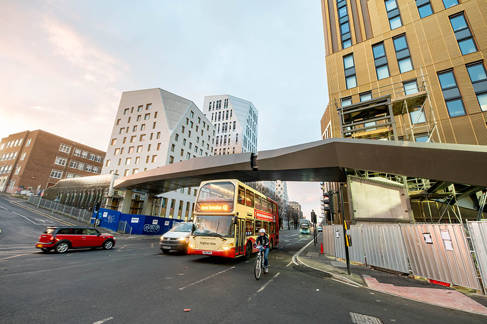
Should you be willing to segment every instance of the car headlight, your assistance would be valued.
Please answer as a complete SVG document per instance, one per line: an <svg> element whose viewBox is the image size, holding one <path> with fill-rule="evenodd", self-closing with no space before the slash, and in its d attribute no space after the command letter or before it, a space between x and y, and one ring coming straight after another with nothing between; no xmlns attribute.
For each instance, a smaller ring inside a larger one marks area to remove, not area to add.
<svg viewBox="0 0 487 324"><path fill-rule="evenodd" d="M160 240L161 242L164 238L163 234L160 238Z"/></svg>
<svg viewBox="0 0 487 324"><path fill-rule="evenodd" d="M179 241L182 242L188 242L189 240L189 238L187 237L183 237L179 238Z"/></svg>

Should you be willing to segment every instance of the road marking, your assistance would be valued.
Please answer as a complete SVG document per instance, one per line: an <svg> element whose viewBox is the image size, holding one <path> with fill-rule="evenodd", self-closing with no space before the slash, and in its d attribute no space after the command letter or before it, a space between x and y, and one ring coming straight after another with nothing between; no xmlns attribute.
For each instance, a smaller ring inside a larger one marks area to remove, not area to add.
<svg viewBox="0 0 487 324"><path fill-rule="evenodd" d="M294 254L292 258L292 261L295 265L299 265L299 262L298 258L300 254L301 254L303 250L307 248L312 242L313 244L313 240L312 239L309 243L302 247L299 251Z"/></svg>
<svg viewBox="0 0 487 324"><path fill-rule="evenodd" d="M280 272L277 273L267 282L259 289L258 288L257 293L259 293L265 289L273 280L279 276Z"/></svg>
<svg viewBox="0 0 487 324"><path fill-rule="evenodd" d="M10 211L8 209L1 205L0 204L0 208L2 208L3 210Z"/></svg>
<svg viewBox="0 0 487 324"><path fill-rule="evenodd" d="M27 210L37 214L37 215L45 217L60 223L64 225L73 226L76 224L72 223L71 223L67 221L63 220L57 218L40 211L34 209L27 206L22 205L21 203L11 202L12 204L25 210ZM35 224L38 225L45 225L43 224Z"/></svg>
<svg viewBox="0 0 487 324"><path fill-rule="evenodd" d="M33 221L29 218L23 215L16 212L12 212L15 214L25 219L31 223L35 225L42 225L44 224L40 224Z"/></svg>
<svg viewBox="0 0 487 324"><path fill-rule="evenodd" d="M355 283L351 283L346 281L335 279L337 278L330 278L333 280L342 284L345 284L356 288L360 288L361 286Z"/></svg>
<svg viewBox="0 0 487 324"><path fill-rule="evenodd" d="M115 318L111 317L107 317L109 318L106 318L102 320L94 322L93 324L101 324L111 320Z"/></svg>
<svg viewBox="0 0 487 324"><path fill-rule="evenodd" d="M12 256L10 256L6 258L0 259L0 261L6 261L6 260L22 256L27 255L33 254L31 253L23 253L25 254L20 254Z"/></svg>
<svg viewBox="0 0 487 324"><path fill-rule="evenodd" d="M219 275L231 270L235 269L235 266L228 268L219 272L215 273L197 281L190 284L186 286L179 288L180 291L205 281Z"/></svg>

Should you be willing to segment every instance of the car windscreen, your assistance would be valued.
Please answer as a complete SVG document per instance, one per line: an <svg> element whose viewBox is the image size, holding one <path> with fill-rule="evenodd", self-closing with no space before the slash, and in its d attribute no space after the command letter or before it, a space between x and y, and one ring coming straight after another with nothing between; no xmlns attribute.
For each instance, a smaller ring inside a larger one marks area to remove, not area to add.
<svg viewBox="0 0 487 324"><path fill-rule="evenodd" d="M191 232L192 230L192 223L182 223L184 224L179 224L175 226L175 227L171 229L171 232Z"/></svg>

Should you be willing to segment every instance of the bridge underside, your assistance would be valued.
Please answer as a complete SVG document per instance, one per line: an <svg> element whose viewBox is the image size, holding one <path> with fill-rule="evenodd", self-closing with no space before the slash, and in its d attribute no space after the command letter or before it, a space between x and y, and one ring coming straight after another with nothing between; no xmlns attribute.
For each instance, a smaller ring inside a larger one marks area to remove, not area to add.
<svg viewBox="0 0 487 324"><path fill-rule="evenodd" d="M366 170L453 183L487 187L487 147L481 146L454 144L422 143L348 139L330 139L273 150L263 151L256 154L247 153L199 158L168 165L118 179L115 183L115 189L139 190L154 193L161 193L184 187L198 186L202 180L235 178L245 182L277 180L290 181L323 181L338 182L347 180L345 170Z"/></svg>

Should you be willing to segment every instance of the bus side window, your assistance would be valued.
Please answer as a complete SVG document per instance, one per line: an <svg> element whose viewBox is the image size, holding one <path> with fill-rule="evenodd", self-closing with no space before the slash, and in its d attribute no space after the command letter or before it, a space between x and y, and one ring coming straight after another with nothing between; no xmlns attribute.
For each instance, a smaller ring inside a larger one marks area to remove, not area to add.
<svg viewBox="0 0 487 324"><path fill-rule="evenodd" d="M262 205L262 200L260 196L256 195L255 198L255 209L263 210Z"/></svg>
<svg viewBox="0 0 487 324"><path fill-rule="evenodd" d="M264 222L264 227L266 231L267 234L271 233L269 231L269 223L268 222Z"/></svg>
<svg viewBox="0 0 487 324"><path fill-rule="evenodd" d="M246 205L249 207L253 208L254 206L254 193L249 190L246 190Z"/></svg>
<svg viewBox="0 0 487 324"><path fill-rule="evenodd" d="M238 189L238 203L244 205L245 205L245 189L243 187L239 186Z"/></svg>
<svg viewBox="0 0 487 324"><path fill-rule="evenodd" d="M262 222L260 220L256 220L255 223L255 235L259 235L258 231L259 233L259 231L262 227Z"/></svg>
<svg viewBox="0 0 487 324"><path fill-rule="evenodd" d="M254 231L253 226L253 221L249 220L247 220L246 223L246 235L249 236L253 235Z"/></svg>

